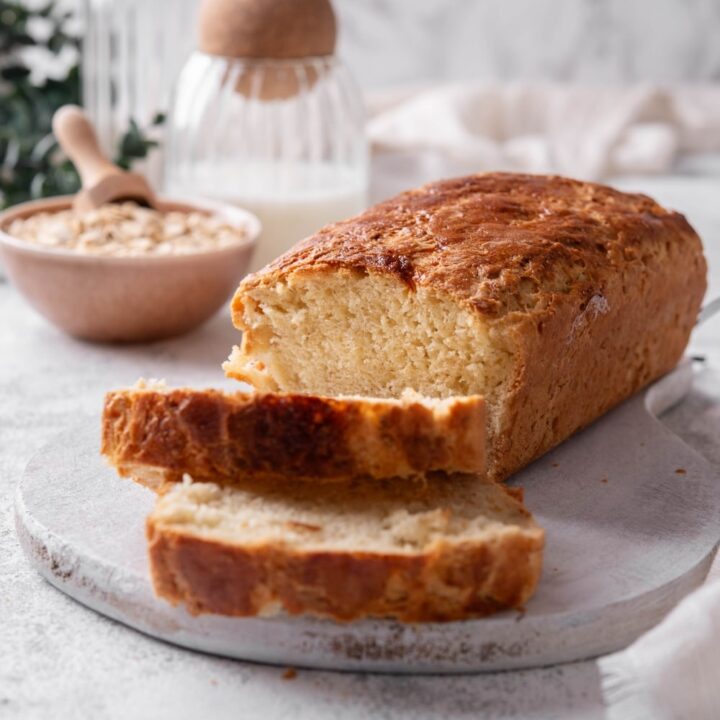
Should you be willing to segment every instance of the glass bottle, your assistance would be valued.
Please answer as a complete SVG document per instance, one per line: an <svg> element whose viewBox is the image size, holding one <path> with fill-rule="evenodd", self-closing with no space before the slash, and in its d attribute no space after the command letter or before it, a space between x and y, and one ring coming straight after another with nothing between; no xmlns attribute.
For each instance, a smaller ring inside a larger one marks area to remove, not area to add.
<svg viewBox="0 0 720 720"><path fill-rule="evenodd" d="M242 13L243 5L253 5L253 0L238 0L233 6L225 0L206 0L201 10L201 49L193 53L179 74L169 114L165 176L169 194L204 196L245 207L258 215L264 227L252 269L257 269L321 226L362 211L366 204L368 173L363 109L360 94L346 68L334 54L334 15L331 38L313 38L297 33L297 23L283 23L284 1L264 0L264 8L274 5L272 47L262 46L263 22L242 17L240 28L215 42L208 38L207 13ZM287 12L308 11L307 5L330 7L326 0L295 0ZM294 28L296 37L283 42L283 31ZM215 21L231 27L232 18Z"/></svg>

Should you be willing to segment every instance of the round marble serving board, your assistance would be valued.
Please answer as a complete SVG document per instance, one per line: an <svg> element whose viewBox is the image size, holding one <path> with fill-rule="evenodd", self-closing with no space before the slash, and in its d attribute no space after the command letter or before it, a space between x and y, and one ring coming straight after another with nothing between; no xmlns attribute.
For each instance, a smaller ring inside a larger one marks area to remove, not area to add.
<svg viewBox="0 0 720 720"><path fill-rule="evenodd" d="M455 623L406 625L380 620L344 624L305 618L247 619L189 615L182 607L174 608L154 596L149 576L143 523L153 504L152 492L119 477L98 455L99 425L80 427L61 434L30 461L16 495L16 524L22 547L33 565L54 586L93 609L148 634L185 647L243 659L285 665L347 670L432 673L489 671L547 665L596 656L623 648L662 618L685 595L703 582L720 538L720 483L711 466L654 418L656 414L683 398L692 383L692 369L688 361L647 391L636 396L519 474L512 483L525 487L525 501L547 533L543 578L525 613L507 612L486 619Z"/></svg>

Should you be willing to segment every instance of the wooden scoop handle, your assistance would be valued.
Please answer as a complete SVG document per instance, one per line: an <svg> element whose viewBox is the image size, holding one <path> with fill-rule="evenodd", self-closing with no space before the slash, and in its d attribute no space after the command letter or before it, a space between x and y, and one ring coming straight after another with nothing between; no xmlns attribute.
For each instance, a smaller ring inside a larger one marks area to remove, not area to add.
<svg viewBox="0 0 720 720"><path fill-rule="evenodd" d="M80 175L84 189L91 189L107 177L113 175L120 175L124 172L112 163L101 150L93 127L83 110L79 106L67 105L60 108L54 115L52 125L55 136L63 150L73 162Z"/></svg>
<svg viewBox="0 0 720 720"><path fill-rule="evenodd" d="M78 170L82 183L82 190L77 193L73 202L74 209L79 212L90 211L106 203L130 201L149 207L156 207L157 202L153 191L144 177L136 173L126 172L112 163L101 150L93 126L81 108L71 105L67 105L60 108L53 117L53 131L60 145Z"/></svg>

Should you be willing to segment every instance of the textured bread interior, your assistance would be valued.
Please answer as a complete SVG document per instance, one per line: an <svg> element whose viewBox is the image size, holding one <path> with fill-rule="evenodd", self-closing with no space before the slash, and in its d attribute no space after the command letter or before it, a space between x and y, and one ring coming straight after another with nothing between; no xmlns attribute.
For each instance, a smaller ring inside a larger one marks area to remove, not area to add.
<svg viewBox="0 0 720 720"><path fill-rule="evenodd" d="M325 394L363 394L382 397L397 397L408 387L428 397L478 394L493 405L503 393L515 360L506 340L474 313L450 299L439 296L421 287L414 291L394 278L354 271L296 272L276 284L251 288L244 294L241 307L236 306L235 323L245 331L242 348L236 348L224 367L228 375L253 383L258 389Z"/></svg>
<svg viewBox="0 0 720 720"><path fill-rule="evenodd" d="M370 483L355 480L345 484L308 485L291 482L271 485L249 482L242 488L223 488L213 483L194 483L188 480L174 485L159 499L151 519L156 528L245 548L281 545L304 551L339 551L373 553L413 554L428 551L436 542L457 543L498 540L504 532L516 533L522 529L541 534L529 514L512 494L501 486L472 475L435 475L401 484L392 480Z"/></svg>
<svg viewBox="0 0 720 720"><path fill-rule="evenodd" d="M420 287L415 291L394 279L376 274L325 271L296 273L276 284L249 289L243 300L242 317L236 318L249 333L242 350L234 353L225 369L232 375L252 376L258 389L310 392L321 394L364 394L384 397L399 396L407 386L426 396L489 394L501 385L511 357L489 337L487 329L477 315Z"/></svg>

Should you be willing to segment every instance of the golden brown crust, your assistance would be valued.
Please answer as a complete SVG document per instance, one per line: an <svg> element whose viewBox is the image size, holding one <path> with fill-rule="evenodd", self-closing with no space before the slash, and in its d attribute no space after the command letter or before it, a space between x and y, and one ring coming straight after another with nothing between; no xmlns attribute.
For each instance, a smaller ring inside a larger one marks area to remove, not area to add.
<svg viewBox="0 0 720 720"><path fill-rule="evenodd" d="M518 323L511 329L518 361L514 379L502 410L500 431L494 433L490 476L499 479L508 477L673 368L681 358L696 320L705 286L704 276L693 263L701 254L690 255L689 249L676 246L669 252L670 258L649 271L643 267L631 266L607 279L598 298L605 310L594 309L591 301L578 307L568 303L560 304L537 325L528 318Z"/></svg>
<svg viewBox="0 0 720 720"><path fill-rule="evenodd" d="M183 602L192 614L210 613L234 616L268 615L281 611L291 615L307 614L344 621L373 617L390 617L405 622L438 622L482 617L505 608L521 608L533 593L539 580L542 562L543 532L538 528L508 528L487 541L437 542L426 552L414 554L390 554L331 551L301 551L279 543L244 548L163 527L150 516L147 526L152 577L156 593L174 604Z"/></svg>
<svg viewBox="0 0 720 720"><path fill-rule="evenodd" d="M515 311L547 311L557 300L552 296L570 294L580 303L589 301L613 271L629 262L641 261L642 245L661 242L691 244L697 252L700 240L682 215L665 209L647 196L620 192L606 186L554 176L490 173L437 182L406 192L373 207L361 215L326 227L242 283L245 289L274 282L278 275L321 267L337 267L389 274L413 286L428 286L469 304L489 319Z"/></svg>
<svg viewBox="0 0 720 720"><path fill-rule="evenodd" d="M391 401L313 397L300 395L225 393L212 390L128 389L106 394L102 425L102 452L122 474L136 475L147 483L148 469L162 471L154 474L155 481L177 481L186 473L197 479L229 485L248 477L310 479L314 481L341 480L357 476L382 477L409 477L431 470L472 473L484 471L484 403L480 397L459 398L438 409L417 400Z"/></svg>
<svg viewBox="0 0 720 720"><path fill-rule="evenodd" d="M412 288L423 287L473 310L488 325L490 338L501 336L516 362L499 401L489 407L489 471L493 477L504 478L539 456L653 380L670 370L683 354L706 288L706 266L699 237L681 214L667 210L644 195L622 193L605 186L557 177L496 173L442 181L400 195L349 220L325 228L241 284L233 302L234 324L243 329L243 298L257 286L271 286L285 276L297 273L353 272L386 274Z"/></svg>

